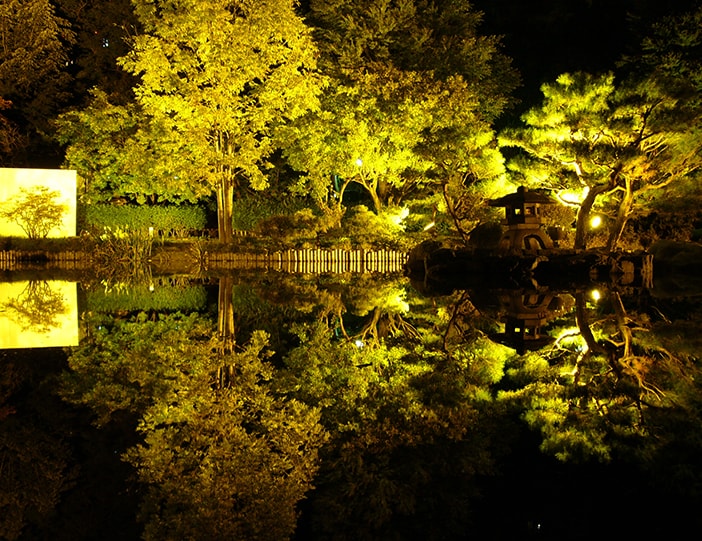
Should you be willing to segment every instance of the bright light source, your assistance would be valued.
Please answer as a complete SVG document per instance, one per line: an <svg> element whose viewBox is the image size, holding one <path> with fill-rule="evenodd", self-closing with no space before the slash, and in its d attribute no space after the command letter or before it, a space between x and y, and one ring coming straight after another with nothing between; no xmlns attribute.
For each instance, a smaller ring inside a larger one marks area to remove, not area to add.
<svg viewBox="0 0 702 541"><path fill-rule="evenodd" d="M426 231L427 231L435 227L435 222L433 221L431 222L425 226L423 230Z"/></svg>
<svg viewBox="0 0 702 541"><path fill-rule="evenodd" d="M582 201L582 197L578 194L572 191L566 191L564 190L557 193L556 196L560 203L567 206L579 206Z"/></svg>
<svg viewBox="0 0 702 541"><path fill-rule="evenodd" d="M601 294L599 290L595 289L593 289L590 293L591 298L596 302L600 300L601 298Z"/></svg>
<svg viewBox="0 0 702 541"><path fill-rule="evenodd" d="M359 339L357 339L354 341L354 345L358 348L360 349L361 348L365 345L363 341Z"/></svg>
<svg viewBox="0 0 702 541"><path fill-rule="evenodd" d="M591 228L595 229L596 228L600 227L602 224L602 220L601 216L597 215L596 215L591 218L590 223Z"/></svg>
<svg viewBox="0 0 702 541"><path fill-rule="evenodd" d="M406 219L409 214L409 209L405 207L402 207L397 214L395 214L390 216L390 220L396 225L398 226Z"/></svg>
<svg viewBox="0 0 702 541"><path fill-rule="evenodd" d="M357 158L355 161L355 165L359 167L363 166L363 160L361 158Z"/></svg>

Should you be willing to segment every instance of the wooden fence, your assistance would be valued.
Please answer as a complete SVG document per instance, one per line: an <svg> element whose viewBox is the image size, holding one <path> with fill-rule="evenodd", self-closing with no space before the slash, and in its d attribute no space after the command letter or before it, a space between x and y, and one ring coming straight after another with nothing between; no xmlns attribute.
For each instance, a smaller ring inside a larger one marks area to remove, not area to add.
<svg viewBox="0 0 702 541"><path fill-rule="evenodd" d="M245 269L262 269L293 273L303 273L307 274L326 273L334 274L375 272L382 273L394 273L403 271L407 256L404 252L389 250L345 250L304 249L300 250L288 250L265 253L208 252L201 255L200 268L212 270ZM0 271L10 271L41 267L68 269L90 268L90 255L83 252L33 252L8 250L0 252Z"/></svg>
<svg viewBox="0 0 702 541"><path fill-rule="evenodd" d="M70 251L58 252L30 251L6 250L0 252L0 271L10 271L41 267L52 267L64 269L83 269L90 266L90 259L89 255L83 252Z"/></svg>
<svg viewBox="0 0 702 541"><path fill-rule="evenodd" d="M358 249L352 250L330 249L293 249L262 254L232 253L209 253L204 256L205 267L211 269L250 269L263 268L276 271L291 273L317 274L326 273L332 274L377 272L382 273L403 272L407 257L407 253L390 250L368 250Z"/></svg>

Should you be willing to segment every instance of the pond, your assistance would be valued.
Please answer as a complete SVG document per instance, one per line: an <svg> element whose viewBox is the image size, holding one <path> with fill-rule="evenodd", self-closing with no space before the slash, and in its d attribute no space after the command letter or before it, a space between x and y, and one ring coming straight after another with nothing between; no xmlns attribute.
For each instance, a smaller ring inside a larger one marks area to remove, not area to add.
<svg viewBox="0 0 702 541"><path fill-rule="evenodd" d="M263 267L186 275L143 276L133 283L81 282L57 272L38 274L6 273L0 296L0 538L26 540L247 539L590 539L594 536L673 537L701 526L702 448L700 354L702 307L695 276L666 273L649 283L584 280L567 286L525 281L495 287L466 280L466 287L432 288L397 271L298 272Z"/></svg>

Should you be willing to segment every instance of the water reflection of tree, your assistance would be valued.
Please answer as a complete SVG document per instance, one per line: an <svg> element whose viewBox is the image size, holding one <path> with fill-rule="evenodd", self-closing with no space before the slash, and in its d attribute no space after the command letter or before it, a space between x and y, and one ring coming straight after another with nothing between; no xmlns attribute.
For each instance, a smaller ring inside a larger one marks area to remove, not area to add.
<svg viewBox="0 0 702 541"><path fill-rule="evenodd" d="M4 311L21 326L23 330L32 330L36 332L46 333L59 325L59 317L67 313L67 308L65 299L61 293L52 288L49 282L32 280L17 297L10 299L3 304Z"/></svg>
<svg viewBox="0 0 702 541"><path fill-rule="evenodd" d="M345 339L358 344L377 347L385 341L395 340L401 342L416 341L419 337L419 333L407 318L409 307L406 301L406 292L401 280L390 280L385 282L379 282L371 285L361 282L347 289L341 297L341 302L336 315L339 330ZM344 322L345 312L353 315L357 322L353 329L348 329Z"/></svg>
<svg viewBox="0 0 702 541"><path fill-rule="evenodd" d="M232 305L239 332L245 336L253 330L265 330L270 336L272 348L280 352L297 339L289 330L296 322L309 324L323 320L340 338L351 341L361 340L370 345L391 334L399 336L412 329L406 324L404 314L407 308L404 298L405 286L401 277L361 275L342 277L334 277L273 274L261 277L251 284L234 284ZM221 317L225 313L220 309Z"/></svg>
<svg viewBox="0 0 702 541"><path fill-rule="evenodd" d="M496 338L495 328L514 306L512 301L505 303L505 292L459 291L432 299L435 316L421 324L415 313L413 321L423 336L439 340L444 363L475 381L482 381L481 392L496 396L500 404L541 434L543 451L564 461L591 460L608 461L625 457L650 457L662 452L662 442L670 442L676 426L683 418L691 431L700 434L699 370L696 354L681 340L670 339L664 332L671 324L647 291L612 287L596 302L590 297L591 291L580 290L568 295L556 292L555 296L569 301L556 303L557 309L552 315L538 313L544 339L540 349L525 352L516 345L510 350L491 341ZM690 329L684 322L677 322L677 329Z"/></svg>
<svg viewBox="0 0 702 541"><path fill-rule="evenodd" d="M591 458L607 461L614 458L655 453L661 432L669 429L660 424L662 412L667 411L672 417L685 410L693 417L698 417L697 406L690 399L696 394L694 380L700 369L694 359L666 347L657 339L650 314L627 307L622 291L613 288L597 303L590 300L586 291L576 291L576 329L562 329L553 346L515 361L511 367L510 390L503 393L502 398L516 400L525 411L524 417L531 426L540 430L543 438L542 449L564 460L583 460Z"/></svg>
<svg viewBox="0 0 702 541"><path fill-rule="evenodd" d="M145 489L142 509L146 539L180 538L197 539L285 539L293 533L297 515L296 504L307 492L317 466L317 450L324 437L315 409L273 392L271 385L273 367L267 360L267 340L264 333L254 333L246 345L227 351L213 324L198 316L170 315L152 319L140 316L126 320L101 319L85 321L90 331L68 359L72 370L64 376L64 395L68 400L90 406L96 412L96 421L104 426L125 412L138 416L143 443L128 450L125 457L135 468ZM231 377L223 382L219 375L224 365Z"/></svg>
<svg viewBox="0 0 702 541"><path fill-rule="evenodd" d="M620 295L595 305L580 294L575 312L582 324L558 336L566 317L556 318L548 329L555 339L547 349L522 355L491 340L498 322L463 291L436 298L414 297L401 279L328 281L321 277L295 277L273 274L247 286L234 277L219 284L223 302L218 325L199 316L134 317L117 321L107 318L88 322L88 338L71 354L72 375L66 377L66 397L92 407L103 425L127 411L139 417L142 444L131 448L125 457L136 469L144 487L143 515L147 522L146 537L235 538L287 539L294 532L302 538L408 538L418 531L427 538L457 538L474 524L478 479L493 472L502 453L508 451L517 417L541 432L545 450L564 459L596 457L606 459L625 452L654 455L665 445L674 454L675 429L665 422L669 413L688 423L695 415L690 359L654 340L655 325ZM647 386L666 392L666 401L642 395L631 356L654 359L640 375ZM682 362L678 374L668 368L665 351ZM305 496L303 523L296 526L297 510ZM259 329L273 334L275 348ZM619 363L625 350L631 354L624 364Z"/></svg>
<svg viewBox="0 0 702 541"><path fill-rule="evenodd" d="M448 538L465 530L472 520L475 475L490 471L493 458L490 450L493 424L481 422L477 388L480 384L456 365L437 367L445 357L432 347L424 347L418 338L401 347L381 343L371 347L357 347L353 342L337 339L326 324L320 323L298 326L299 345L285 357L285 368L276 379L283 391L308 404L318 404L321 410L321 422L330 434L330 440L323 450L323 460L315 491L310 497L312 523L308 526L317 538L352 539L410 538L419 531L427 538Z"/></svg>

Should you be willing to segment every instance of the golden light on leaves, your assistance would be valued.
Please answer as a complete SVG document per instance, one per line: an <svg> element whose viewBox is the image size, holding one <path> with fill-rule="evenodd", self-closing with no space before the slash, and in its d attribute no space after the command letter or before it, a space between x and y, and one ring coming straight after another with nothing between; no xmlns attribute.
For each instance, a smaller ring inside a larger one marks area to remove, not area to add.
<svg viewBox="0 0 702 541"><path fill-rule="evenodd" d="M555 194L556 198L562 205L575 207L579 207L582 202L585 194L577 193L571 190L560 190Z"/></svg>

